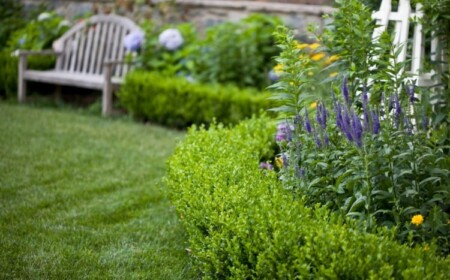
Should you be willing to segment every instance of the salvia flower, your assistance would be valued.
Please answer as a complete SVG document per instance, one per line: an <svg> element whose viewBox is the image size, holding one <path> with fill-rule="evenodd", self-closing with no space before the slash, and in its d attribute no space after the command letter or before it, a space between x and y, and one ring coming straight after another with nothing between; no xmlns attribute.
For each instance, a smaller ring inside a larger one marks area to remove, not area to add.
<svg viewBox="0 0 450 280"><path fill-rule="evenodd" d="M328 147L330 143L329 140L328 134L325 132L323 138L324 145Z"/></svg>
<svg viewBox="0 0 450 280"><path fill-rule="evenodd" d="M288 167L289 166L288 159L286 153L282 153L281 157L283 164L284 167Z"/></svg>
<svg viewBox="0 0 450 280"><path fill-rule="evenodd" d="M414 104L415 98L415 83L411 83L413 84L410 86L406 85L405 87L408 94L410 98L410 103L411 105Z"/></svg>
<svg viewBox="0 0 450 280"><path fill-rule="evenodd" d="M142 44L144 40L144 33L140 30L134 30L125 36L123 42L124 47L129 51L136 51L140 49Z"/></svg>
<svg viewBox="0 0 450 280"><path fill-rule="evenodd" d="M428 128L428 119L426 115L424 114L423 113L422 120L422 125L424 130L427 130Z"/></svg>
<svg viewBox="0 0 450 280"><path fill-rule="evenodd" d="M343 96L346 104L349 105L350 103L350 99L348 85L348 80L346 76L345 76L343 80L342 85L341 87Z"/></svg>
<svg viewBox="0 0 450 280"><path fill-rule="evenodd" d="M305 176L306 172L305 168L303 167L299 167L297 164L295 167L295 174L297 178L301 178Z"/></svg>
<svg viewBox="0 0 450 280"><path fill-rule="evenodd" d="M353 132L352 135L354 140L358 147L362 147L362 136L363 132L362 125L360 119L356 114L354 110L352 110L352 120L351 118Z"/></svg>
<svg viewBox="0 0 450 280"><path fill-rule="evenodd" d="M377 134L379 133L380 129L380 122L379 117L376 111L374 110L371 111L372 123L372 133L376 135Z"/></svg>
<svg viewBox="0 0 450 280"><path fill-rule="evenodd" d="M322 103L319 103L317 106L316 117L317 123L324 129L326 128L327 118L327 111L325 107Z"/></svg>
<svg viewBox="0 0 450 280"><path fill-rule="evenodd" d="M365 131L369 131L370 129L369 108L368 101L368 95L366 87L364 85L364 89L362 95L363 112L364 116L364 129Z"/></svg>
<svg viewBox="0 0 450 280"><path fill-rule="evenodd" d="M319 149L320 148L322 147L322 143L318 134L316 132L315 137L316 145Z"/></svg>
<svg viewBox="0 0 450 280"><path fill-rule="evenodd" d="M162 32L159 36L159 44L161 45L168 50L173 51L181 47L184 41L182 36L180 32L176 29L166 29L166 30Z"/></svg>
<svg viewBox="0 0 450 280"><path fill-rule="evenodd" d="M302 125L303 123L303 119L301 115L299 113L294 119L294 124L297 125Z"/></svg>
<svg viewBox="0 0 450 280"><path fill-rule="evenodd" d="M346 136L348 140L352 142L354 140L352 130L351 123L351 119L350 114L347 107L344 107L344 108L342 112L342 130Z"/></svg>
<svg viewBox="0 0 450 280"><path fill-rule="evenodd" d="M336 125L339 129L343 130L343 124L342 111L342 107L340 103L336 103L334 108L336 116Z"/></svg>
<svg viewBox="0 0 450 280"><path fill-rule="evenodd" d="M404 126L408 134L411 135L412 133L412 125L407 116L404 116Z"/></svg>
<svg viewBox="0 0 450 280"><path fill-rule="evenodd" d="M399 128L399 124L401 115L402 113L402 109L400 104L399 97L397 93L395 93L395 94L393 97L393 105L395 106L394 117L394 126L395 128Z"/></svg>
<svg viewBox="0 0 450 280"><path fill-rule="evenodd" d="M312 133L312 128L311 123L309 119L307 110L305 110L305 114L304 125L305 130L310 134Z"/></svg>

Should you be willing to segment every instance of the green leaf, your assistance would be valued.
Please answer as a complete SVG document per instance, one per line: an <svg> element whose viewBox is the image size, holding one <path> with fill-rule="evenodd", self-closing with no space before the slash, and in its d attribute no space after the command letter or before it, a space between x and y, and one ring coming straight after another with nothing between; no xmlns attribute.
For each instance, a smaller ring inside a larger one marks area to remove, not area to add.
<svg viewBox="0 0 450 280"><path fill-rule="evenodd" d="M427 178L419 182L419 186L422 187L425 185L429 184L433 185L441 181L441 178L439 177L430 177L428 178Z"/></svg>

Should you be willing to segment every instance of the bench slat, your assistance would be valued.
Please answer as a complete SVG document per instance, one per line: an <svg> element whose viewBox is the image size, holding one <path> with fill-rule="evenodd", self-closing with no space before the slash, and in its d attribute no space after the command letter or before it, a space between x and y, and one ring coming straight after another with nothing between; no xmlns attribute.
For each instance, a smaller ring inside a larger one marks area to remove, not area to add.
<svg viewBox="0 0 450 280"><path fill-rule="evenodd" d="M122 58L121 54L120 53L121 47L123 43L122 41L125 36L123 33L124 33L124 29L121 27L117 27L119 28L116 28L114 41L112 57L112 60L121 60ZM113 76L121 76L121 68L118 64L113 73Z"/></svg>
<svg viewBox="0 0 450 280"><path fill-rule="evenodd" d="M76 63L75 72L82 72L82 69L84 54L86 42L86 34L83 32L78 32L80 39L78 50L76 58Z"/></svg>
<svg viewBox="0 0 450 280"><path fill-rule="evenodd" d="M93 37L94 30L92 28L88 27L87 26L87 30L84 32L87 32L87 41L85 49L84 63L83 64L82 71L80 72L84 73L88 73L89 65L90 62L89 59L90 56L89 53L92 47Z"/></svg>

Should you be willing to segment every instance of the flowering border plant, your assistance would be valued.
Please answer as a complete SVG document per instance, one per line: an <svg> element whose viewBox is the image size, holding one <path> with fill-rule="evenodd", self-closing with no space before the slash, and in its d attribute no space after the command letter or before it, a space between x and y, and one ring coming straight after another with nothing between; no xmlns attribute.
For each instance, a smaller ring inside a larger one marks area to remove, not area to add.
<svg viewBox="0 0 450 280"><path fill-rule="evenodd" d="M383 67L378 71L389 71L384 74L365 69L373 64L339 63L341 83L337 84L332 81L328 83L329 93L319 95L314 90L315 81L308 76L309 69L299 56L294 37L285 29L281 29L277 36L282 52L276 61L284 66L280 79L273 87L276 93L274 97L281 105L274 110L281 112L283 120L276 137L281 151L279 161L282 167L278 173L284 187L292 191L295 197L300 197L309 205L321 204L344 215L358 219L362 229L372 231L381 225L395 229L399 240L413 244L421 242L436 242L441 253L448 254L450 237L449 220L450 198L450 167L449 147L444 145L439 136L439 131L430 129L429 120L429 105L425 89L421 89L421 99L417 99L416 86L399 74L402 65L396 63L395 54L385 55ZM366 60L357 58L358 52L340 54L338 47L333 54L338 54L345 62ZM388 38L385 34L380 43L373 45L373 49L389 50ZM380 81L372 80L374 75L386 78ZM309 106L316 99L316 106Z"/></svg>

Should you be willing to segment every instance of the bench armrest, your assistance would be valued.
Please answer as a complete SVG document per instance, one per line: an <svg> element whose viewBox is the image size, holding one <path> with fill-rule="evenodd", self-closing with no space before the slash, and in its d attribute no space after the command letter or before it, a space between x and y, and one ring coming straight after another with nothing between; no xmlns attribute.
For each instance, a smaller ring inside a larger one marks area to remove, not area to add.
<svg viewBox="0 0 450 280"><path fill-rule="evenodd" d="M16 50L14 53L15 55L20 56L39 55L60 55L61 53L62 52L57 52L53 50L49 49L47 50Z"/></svg>

